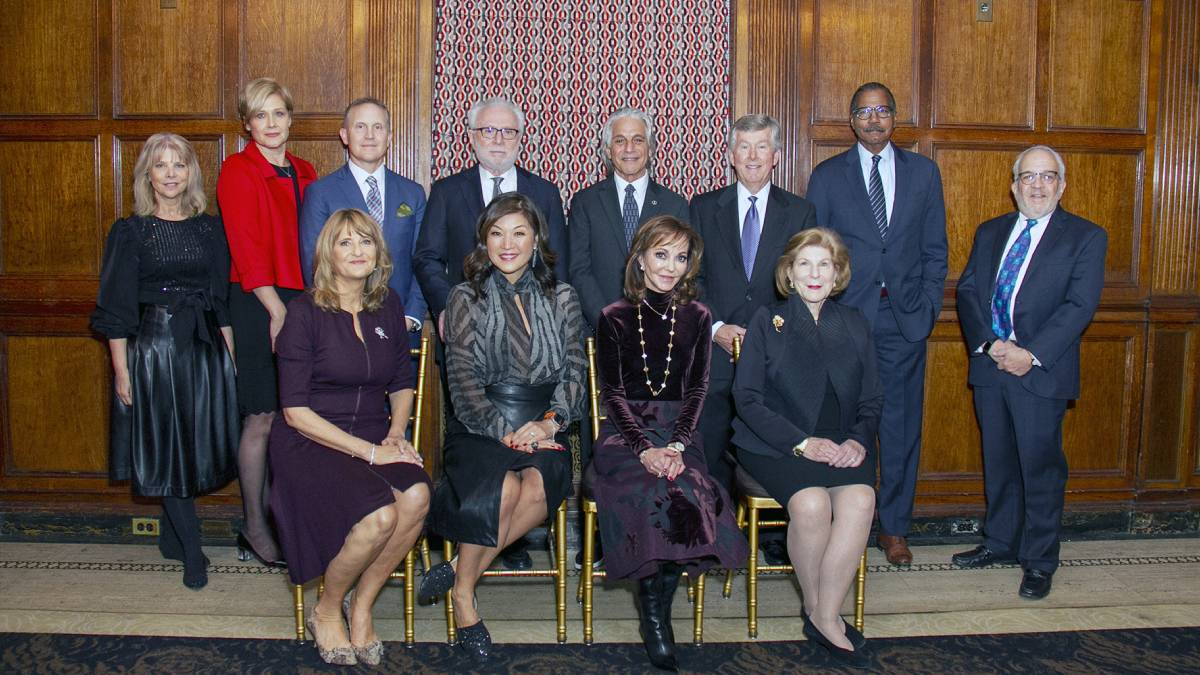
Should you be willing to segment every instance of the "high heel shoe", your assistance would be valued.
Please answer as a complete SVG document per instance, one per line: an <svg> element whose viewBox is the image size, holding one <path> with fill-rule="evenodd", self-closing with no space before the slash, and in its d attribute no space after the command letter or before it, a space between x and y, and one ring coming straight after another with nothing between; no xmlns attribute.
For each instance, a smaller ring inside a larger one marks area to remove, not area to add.
<svg viewBox="0 0 1200 675"><path fill-rule="evenodd" d="M870 662L867 656L857 649L849 650L833 644L812 622L808 615L804 613L802 633L809 639L822 647L836 660L847 665L857 667L867 667Z"/></svg>
<svg viewBox="0 0 1200 675"><path fill-rule="evenodd" d="M340 647L329 649L322 647L317 639L317 634L315 628L315 624L311 615L305 621L306 626L313 637L313 641L320 657L325 663L332 665L356 665L357 663L355 652L352 647Z"/></svg>
<svg viewBox="0 0 1200 675"><path fill-rule="evenodd" d="M351 647L358 662L371 666L375 666L381 663L384 650L383 643L377 639L362 647L355 645L351 642ZM350 610L353 594L353 590L344 597L342 606L343 612L348 628L351 624Z"/></svg>
<svg viewBox="0 0 1200 675"><path fill-rule="evenodd" d="M864 635L853 625L843 619L845 635L856 651L861 649L865 646L867 641Z"/></svg>
<svg viewBox="0 0 1200 675"><path fill-rule="evenodd" d="M482 663L488 659L492 645L491 636L482 619L470 626L457 628L458 644L460 649L470 656L478 663Z"/></svg>
<svg viewBox="0 0 1200 675"><path fill-rule="evenodd" d="M418 592L418 603L424 605L430 604L433 600L444 595L453 587L455 580L455 571L448 561L431 567L423 576Z"/></svg>
<svg viewBox="0 0 1200 675"><path fill-rule="evenodd" d="M239 561L246 562L252 559L256 559L261 564L267 567L276 568L287 568L287 563L283 560L279 560L269 561L260 556L249 541L240 530L237 535L237 556Z"/></svg>

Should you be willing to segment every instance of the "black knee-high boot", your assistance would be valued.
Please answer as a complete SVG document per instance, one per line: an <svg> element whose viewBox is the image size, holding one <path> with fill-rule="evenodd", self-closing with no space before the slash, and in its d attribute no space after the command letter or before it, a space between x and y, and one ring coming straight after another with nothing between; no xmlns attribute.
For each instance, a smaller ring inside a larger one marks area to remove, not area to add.
<svg viewBox="0 0 1200 675"><path fill-rule="evenodd" d="M662 588L663 576L661 570L656 574L637 580L640 621L639 628L650 662L659 669L677 671L678 667L673 639L671 635L669 622L663 622L662 605L663 601Z"/></svg>
<svg viewBox="0 0 1200 675"><path fill-rule="evenodd" d="M185 498L163 497L163 508L182 550L184 566L183 582L188 588L199 589L207 584L207 570L208 560L201 549L199 520L196 514L194 498Z"/></svg>
<svg viewBox="0 0 1200 675"><path fill-rule="evenodd" d="M684 567L674 562L665 562L660 565L659 573L661 596L659 607L662 620L673 648L675 640L672 622L672 603L682 575Z"/></svg>

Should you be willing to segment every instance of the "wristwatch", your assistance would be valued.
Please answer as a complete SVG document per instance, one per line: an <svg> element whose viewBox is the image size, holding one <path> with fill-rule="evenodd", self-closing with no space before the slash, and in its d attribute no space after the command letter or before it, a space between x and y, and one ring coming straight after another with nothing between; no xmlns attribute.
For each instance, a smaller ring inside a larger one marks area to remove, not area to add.
<svg viewBox="0 0 1200 675"><path fill-rule="evenodd" d="M665 447L674 451L679 454L683 454L686 449L682 443L678 441L669 442Z"/></svg>

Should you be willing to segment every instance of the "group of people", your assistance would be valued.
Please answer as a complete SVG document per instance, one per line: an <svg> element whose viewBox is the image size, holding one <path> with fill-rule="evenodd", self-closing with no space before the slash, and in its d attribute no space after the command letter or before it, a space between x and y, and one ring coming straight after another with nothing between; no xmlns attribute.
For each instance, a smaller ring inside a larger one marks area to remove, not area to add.
<svg viewBox="0 0 1200 675"><path fill-rule="evenodd" d="M294 107L287 89L264 77L242 90L238 109L250 142L225 161L217 183L220 219L208 215L195 152L179 135L158 133L145 143L134 172L135 212L110 230L93 326L109 339L113 367L112 474L141 495L163 498L162 554L184 562L184 585L201 589L208 579L193 498L239 477L245 512L239 555L286 567L295 584L323 576L325 591L306 622L324 661L379 664L382 652L371 609L388 577L425 529L458 544L458 555L425 571L419 591L423 600L451 593L461 648L485 660L492 645L474 596L481 574L499 557L518 567L528 555L519 543L571 494L566 429L585 417L585 337L595 335L604 419L589 455L608 579L635 583L646 655L657 668L677 668L670 606L682 573L741 566L748 554L729 499L738 465L788 511L786 537L765 543L769 561L791 560L802 591L804 634L847 663L862 662L866 639L839 615L877 512L878 544L892 564L905 564L919 458L926 342L940 311L948 256L941 179L935 162L892 144L897 104L885 85L867 82L851 98L848 119L858 143L814 168L805 198L771 184L780 156L780 125L768 115L746 115L732 124L728 154L736 184L686 199L649 178L655 143L653 120L643 110L619 109L604 124L599 146L610 175L575 195L566 218L556 186L516 166L525 127L523 112L505 98L482 99L468 111L466 133L479 163L423 189L385 167L392 126L387 106L369 97L349 103L339 132L348 154L346 166L318 180L312 165L286 151ZM1044 598L1055 568L1066 471L1060 428L1067 401L1078 395L1079 340L1099 302L1106 242L1103 229L1060 208L1066 167L1053 149L1036 145L1016 157L1011 188L1019 210L982 224L956 294L983 441L988 508L983 545L953 558L963 568L1017 561L1024 567L1020 595ZM408 437L414 378L410 350L428 314L435 321L448 410L442 477L435 489Z"/></svg>

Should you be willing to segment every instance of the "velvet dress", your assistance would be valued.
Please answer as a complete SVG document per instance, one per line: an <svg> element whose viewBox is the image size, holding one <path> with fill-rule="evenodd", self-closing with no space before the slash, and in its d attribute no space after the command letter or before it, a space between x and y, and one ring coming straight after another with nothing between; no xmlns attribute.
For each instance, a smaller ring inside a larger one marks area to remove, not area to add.
<svg viewBox="0 0 1200 675"><path fill-rule="evenodd" d="M282 408L306 407L349 434L378 444L389 431L388 394L415 386L405 315L400 298L391 290L378 311L358 313L363 339L355 333L352 314L344 311L327 311L317 307L308 293L289 302L287 318L275 344L279 369L279 393ZM340 551L351 528L369 514L396 501L392 490L403 492L418 483L431 484L423 467L404 462L374 465L304 437L280 415L275 418L269 437L269 460L273 478L269 503L293 583L304 583L320 575Z"/></svg>
<svg viewBox="0 0 1200 675"><path fill-rule="evenodd" d="M734 568L748 557L747 541L737 527L729 496L710 476L696 429L708 387L712 318L708 307L696 301L678 305L671 315L671 296L647 291L645 300L637 306L624 299L603 308L598 326L598 369L601 381L601 396L607 413L593 451L594 490L608 579L638 579L654 574L663 560L684 564L692 575L716 566ZM684 471L672 481L650 474L638 459L640 451L678 441L684 445ZM645 382L648 378L656 391L662 384L667 363L671 368L663 390L655 396ZM645 359L639 337L643 334L645 342Z"/></svg>

